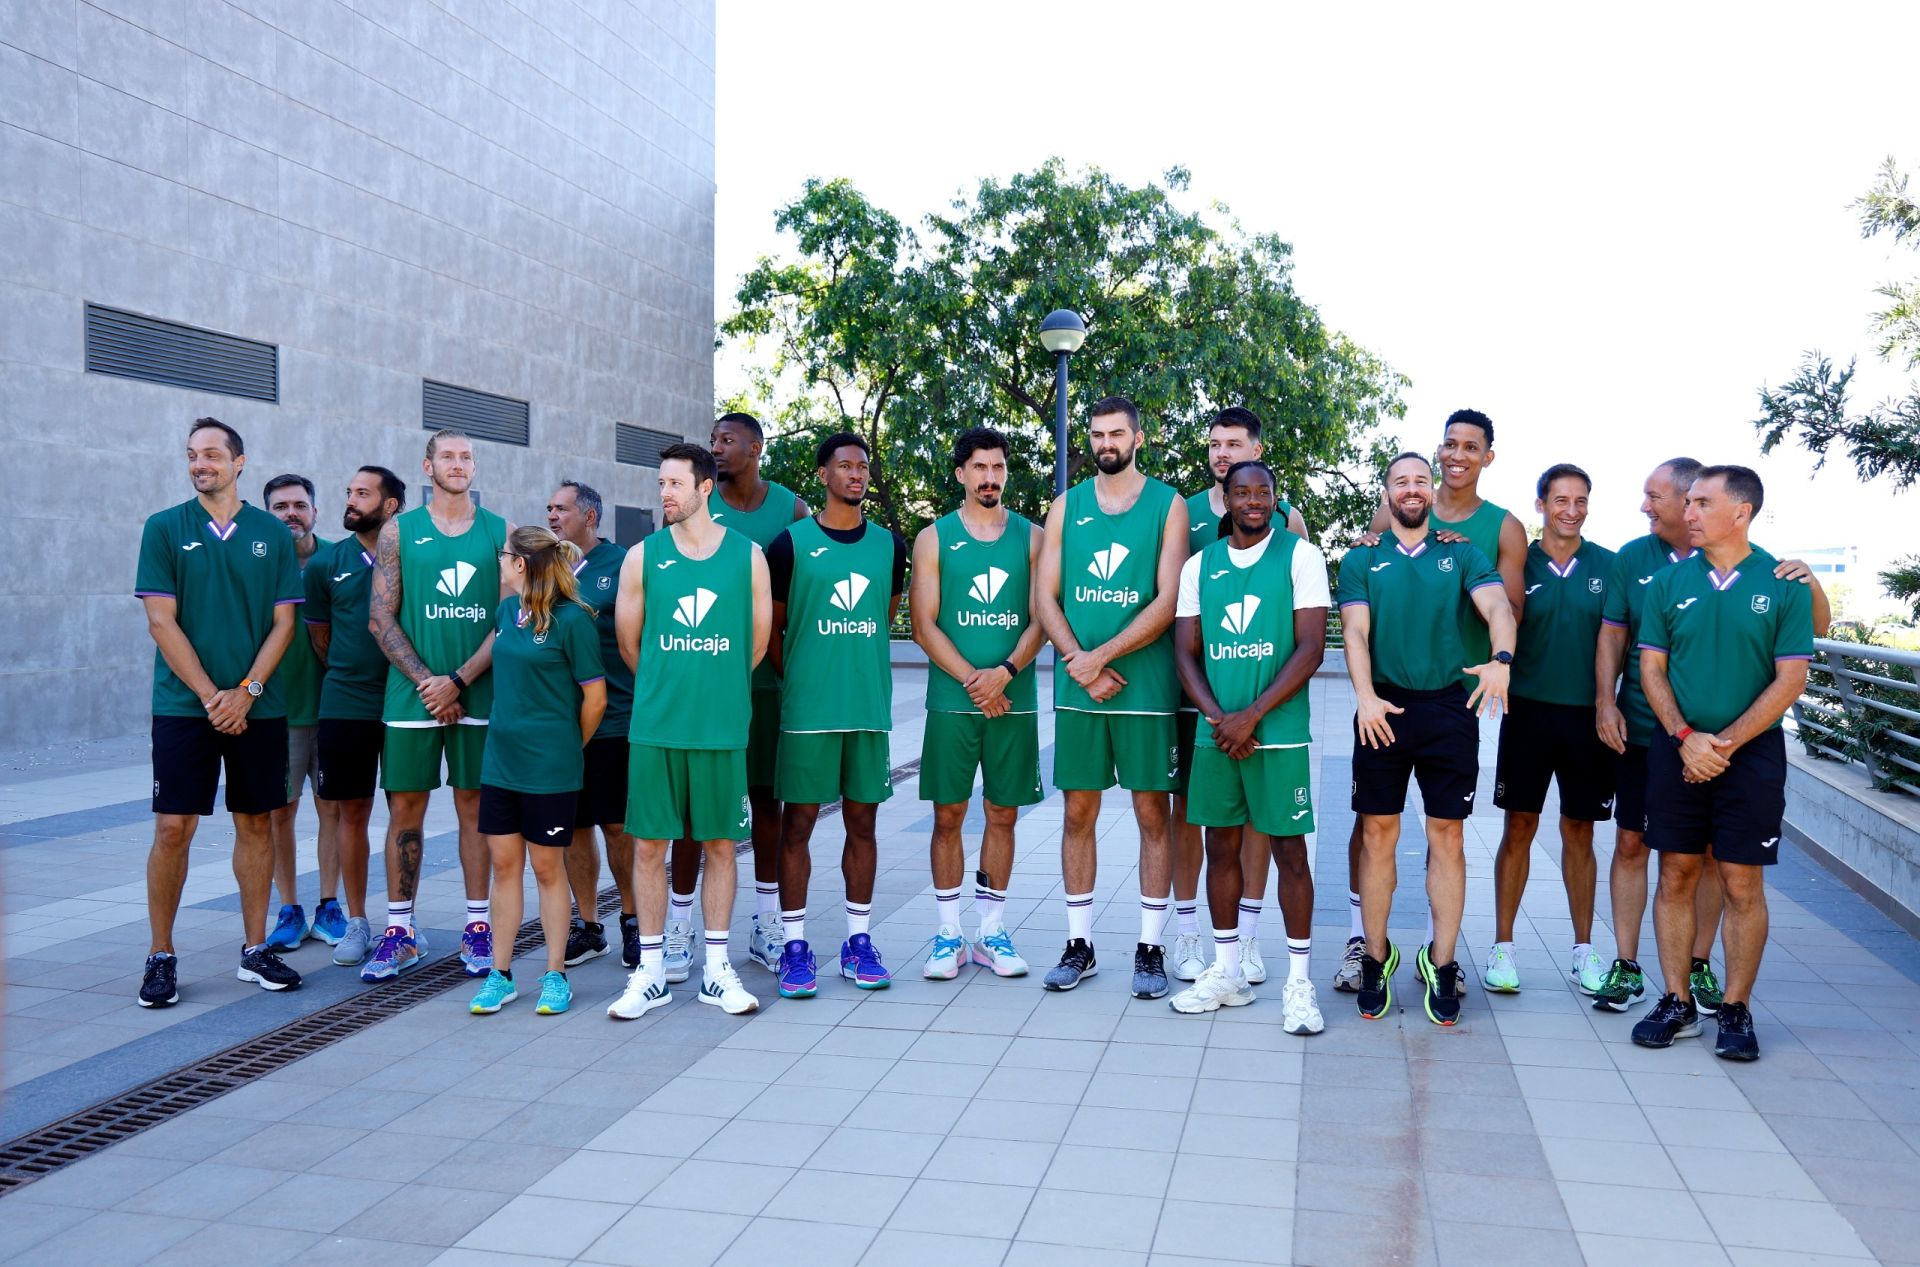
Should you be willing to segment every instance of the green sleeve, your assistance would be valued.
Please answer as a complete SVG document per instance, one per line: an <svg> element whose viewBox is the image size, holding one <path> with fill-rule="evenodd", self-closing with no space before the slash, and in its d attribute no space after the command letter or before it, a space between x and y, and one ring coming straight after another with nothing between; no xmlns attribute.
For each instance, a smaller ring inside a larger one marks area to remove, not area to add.
<svg viewBox="0 0 1920 1267"><path fill-rule="evenodd" d="M1357 547L1348 551L1342 560L1336 597L1337 606L1342 607L1354 604L1366 605L1370 603L1368 583L1373 551L1368 547Z"/></svg>
<svg viewBox="0 0 1920 1267"><path fill-rule="evenodd" d="M1777 616L1773 652L1775 660L1794 659L1812 659L1814 636L1810 585L1797 582L1784 582L1779 586L1784 592L1780 600L1780 610Z"/></svg>
<svg viewBox="0 0 1920 1267"><path fill-rule="evenodd" d="M298 604L305 602L305 592L302 582L302 577L291 534L282 532L277 543L278 572L276 586L276 605L291 603Z"/></svg>
<svg viewBox="0 0 1920 1267"><path fill-rule="evenodd" d="M582 684L604 678L606 674L596 623L582 609L574 608L579 618L566 621L564 648L575 681Z"/></svg>
<svg viewBox="0 0 1920 1267"><path fill-rule="evenodd" d="M305 623L311 625L329 625L331 621L331 590L330 581L331 559L317 556L311 560L303 576L305 604L301 615Z"/></svg>
<svg viewBox="0 0 1920 1267"><path fill-rule="evenodd" d="M147 520L144 526L136 570L135 596L163 596L178 597L178 587L175 567L178 555L162 517L156 516Z"/></svg>
<svg viewBox="0 0 1920 1267"><path fill-rule="evenodd" d="M1670 568L1656 576L1648 588L1636 646L1630 649L1630 654L1637 655L1641 647L1650 647L1664 653L1671 651L1671 637L1668 619L1669 606L1666 600L1670 588L1665 582L1677 569Z"/></svg>
<svg viewBox="0 0 1920 1267"><path fill-rule="evenodd" d="M1626 567L1623 553L1612 555L1602 614L1603 621L1621 627L1628 626L1630 616L1628 595L1630 586L1635 580Z"/></svg>
<svg viewBox="0 0 1920 1267"><path fill-rule="evenodd" d="M1503 580L1494 563L1475 546L1465 543L1455 544L1454 550L1463 574L1462 582L1464 590L1470 594L1489 585L1502 585Z"/></svg>

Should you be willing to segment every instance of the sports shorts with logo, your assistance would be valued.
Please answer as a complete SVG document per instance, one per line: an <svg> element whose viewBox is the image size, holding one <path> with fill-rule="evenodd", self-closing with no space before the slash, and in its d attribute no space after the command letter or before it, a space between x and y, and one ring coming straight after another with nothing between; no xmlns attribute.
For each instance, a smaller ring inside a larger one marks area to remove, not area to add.
<svg viewBox="0 0 1920 1267"><path fill-rule="evenodd" d="M780 735L776 795L781 801L805 804L825 804L837 799L876 804L891 798L889 733L881 731L784 732Z"/></svg>
<svg viewBox="0 0 1920 1267"><path fill-rule="evenodd" d="M745 840L751 835L745 749L670 749L632 742L629 746L627 831L643 840Z"/></svg>
<svg viewBox="0 0 1920 1267"><path fill-rule="evenodd" d="M481 785L481 773L488 727L468 724L418 726L386 724L381 766L381 787L388 792L427 792L440 787L443 756L449 785L459 789L478 789Z"/></svg>
<svg viewBox="0 0 1920 1267"><path fill-rule="evenodd" d="M938 804L959 804L970 800L976 772L982 775L984 800L997 806L1025 806L1039 803L1043 799L1039 771L1038 713L1008 713L992 719L977 713L935 711L926 715L918 798Z"/></svg>
<svg viewBox="0 0 1920 1267"><path fill-rule="evenodd" d="M1190 796L1190 782L1197 735L1200 724L1200 717L1197 709L1183 708L1175 714L1178 777L1175 794L1181 796Z"/></svg>
<svg viewBox="0 0 1920 1267"><path fill-rule="evenodd" d="M619 736L602 736L590 740L583 751L583 784L576 804L575 827L586 828L623 822L628 811L629 767L629 740Z"/></svg>
<svg viewBox="0 0 1920 1267"><path fill-rule="evenodd" d="M752 712L746 756L748 785L753 788L774 788L777 778L777 756L779 747L782 698L781 690L777 687L769 690L755 689L752 693Z"/></svg>
<svg viewBox="0 0 1920 1267"><path fill-rule="evenodd" d="M1360 737L1356 715L1354 731L1352 811L1358 814L1386 816L1405 812L1409 777L1418 781L1426 817L1444 820L1463 820L1471 815L1478 776L1478 720L1467 706L1468 693L1459 683L1424 693L1377 682L1374 690L1380 698L1405 710L1386 717L1396 739L1381 749L1369 746Z"/></svg>
<svg viewBox="0 0 1920 1267"><path fill-rule="evenodd" d="M1647 746L1629 743L1617 763L1617 789L1615 817L1617 829L1645 833L1647 826L1647 797L1648 751Z"/></svg>
<svg viewBox="0 0 1920 1267"><path fill-rule="evenodd" d="M287 804L288 762L287 726L284 718L250 718L245 731L236 735L220 733L206 717L153 716L151 728L153 786L152 813L203 816L212 814L223 768L225 772L225 809L234 814L267 814Z"/></svg>
<svg viewBox="0 0 1920 1267"><path fill-rule="evenodd" d="M1309 749L1306 745L1258 749L1242 760L1235 761L1211 742L1200 742L1194 752L1188 793L1187 822L1204 827L1250 826L1272 837L1301 836L1316 830L1312 803Z"/></svg>
<svg viewBox="0 0 1920 1267"><path fill-rule="evenodd" d="M1174 713L1133 714L1056 709L1055 734L1054 786L1062 790L1102 791L1117 785L1131 792L1172 792L1179 784L1177 724Z"/></svg>
<svg viewBox="0 0 1920 1267"><path fill-rule="evenodd" d="M477 827L482 834L502 836L521 835L528 843L551 847L565 847L571 843L577 791L532 793L485 784L480 787Z"/></svg>
<svg viewBox="0 0 1920 1267"><path fill-rule="evenodd" d="M1648 750L1646 843L1652 849L1680 854L1701 854L1711 845L1714 858L1720 862L1749 865L1771 865L1777 862L1784 815L1787 762L1784 732L1779 727L1761 734L1732 754L1728 770L1702 784L1685 782L1679 744L1663 732L1656 732Z"/></svg>
<svg viewBox="0 0 1920 1267"><path fill-rule="evenodd" d="M1552 703L1514 696L1502 721L1499 738L1494 806L1514 812L1536 814L1542 812L1549 783L1557 781L1561 816L1580 821L1603 822L1612 817L1619 757L1597 737L1595 708Z"/></svg>
<svg viewBox="0 0 1920 1267"><path fill-rule="evenodd" d="M317 764L316 795L320 800L339 801L371 799L378 789L378 774L387 728L377 719L321 718L316 727Z"/></svg>

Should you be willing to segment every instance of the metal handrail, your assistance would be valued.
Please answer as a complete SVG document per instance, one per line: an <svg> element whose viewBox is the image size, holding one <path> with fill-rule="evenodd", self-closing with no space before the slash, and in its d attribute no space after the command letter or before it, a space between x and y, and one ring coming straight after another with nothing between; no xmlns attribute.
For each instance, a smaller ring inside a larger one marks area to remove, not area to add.
<svg viewBox="0 0 1920 1267"><path fill-rule="evenodd" d="M1837 761L1862 764L1877 786L1920 796L1920 706L1920 685L1888 675L1888 669L1905 669L1920 678L1920 653L1854 642L1817 638L1807 688L1791 710L1797 734L1811 752ZM1903 749L1914 751L1915 757L1906 756Z"/></svg>

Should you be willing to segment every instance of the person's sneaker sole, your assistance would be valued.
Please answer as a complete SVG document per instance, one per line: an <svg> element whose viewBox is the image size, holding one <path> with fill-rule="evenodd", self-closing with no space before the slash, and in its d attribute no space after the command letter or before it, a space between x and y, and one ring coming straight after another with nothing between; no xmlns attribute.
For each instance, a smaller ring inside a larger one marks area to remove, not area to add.
<svg viewBox="0 0 1920 1267"><path fill-rule="evenodd" d="M485 1006L470 1004L470 1015L490 1015L498 1013L505 1005L518 999L517 991L513 991L502 997L498 1002L491 1006Z"/></svg>
<svg viewBox="0 0 1920 1267"><path fill-rule="evenodd" d="M255 984L266 991L275 992L298 989L300 982L278 983L270 981L261 974L243 967L236 970L236 978L240 981Z"/></svg>
<svg viewBox="0 0 1920 1267"><path fill-rule="evenodd" d="M696 993L697 1001L719 1008L727 1015L747 1015L759 1011L759 1006L757 999L749 1006L738 1011L731 1010L726 1007L721 997L708 994L703 990Z"/></svg>
<svg viewBox="0 0 1920 1267"><path fill-rule="evenodd" d="M607 1015L612 1019L624 1021L637 1020L652 1010L669 1005L672 1001L672 997L669 993L657 998L644 1000L639 1010L629 1014L616 1011L619 1000L608 1006Z"/></svg>
<svg viewBox="0 0 1920 1267"><path fill-rule="evenodd" d="M136 994L136 1003L145 1008L163 1008L172 1006L180 1000L177 991L166 1000L156 1001L150 1001Z"/></svg>
<svg viewBox="0 0 1920 1267"><path fill-rule="evenodd" d="M1087 979L1097 974L1098 970L1096 965L1082 973L1070 983L1061 984L1050 981L1043 981L1043 988L1048 991L1055 992L1070 992Z"/></svg>

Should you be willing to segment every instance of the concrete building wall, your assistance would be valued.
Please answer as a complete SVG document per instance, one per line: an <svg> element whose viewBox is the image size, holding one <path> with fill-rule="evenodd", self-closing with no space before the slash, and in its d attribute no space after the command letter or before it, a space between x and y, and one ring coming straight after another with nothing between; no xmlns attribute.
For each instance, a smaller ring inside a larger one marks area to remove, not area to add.
<svg viewBox="0 0 1920 1267"><path fill-rule="evenodd" d="M316 480L322 536L338 537L343 481L363 461L387 465L420 486L423 377L530 401L531 446L480 443L477 487L489 508L535 523L557 478L584 478L613 504L656 505L653 470L615 463L615 420L703 437L712 415L715 16L712 0L87 0L9 0L0 10L0 530L9 557L0 570L0 726L10 747L145 729L152 649L131 584L142 519L191 495L182 450L188 421L209 413L236 425L248 442L244 494L258 505L264 480L288 469ZM279 345L280 402L269 404L84 373L83 305L90 301Z"/></svg>

